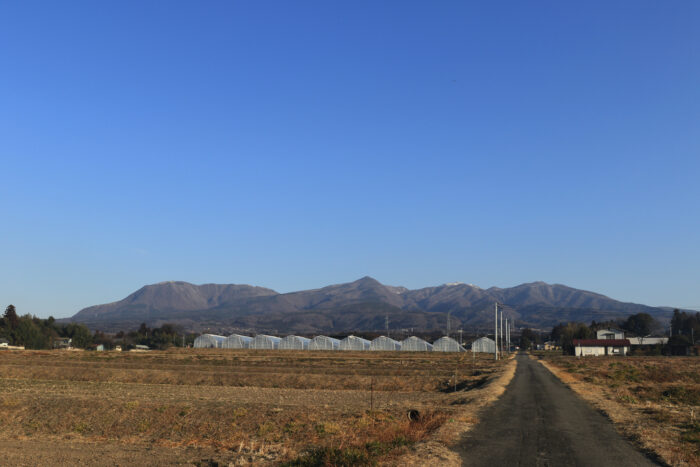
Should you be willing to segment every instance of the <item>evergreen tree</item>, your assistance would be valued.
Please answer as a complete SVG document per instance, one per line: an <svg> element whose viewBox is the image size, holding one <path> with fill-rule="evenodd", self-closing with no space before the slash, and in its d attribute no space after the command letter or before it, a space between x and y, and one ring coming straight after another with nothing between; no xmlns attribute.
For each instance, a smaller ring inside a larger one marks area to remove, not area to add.
<svg viewBox="0 0 700 467"><path fill-rule="evenodd" d="M3 317L6 324L10 331L17 327L19 323L19 319L17 315L16 310L14 305L10 304L6 309Z"/></svg>

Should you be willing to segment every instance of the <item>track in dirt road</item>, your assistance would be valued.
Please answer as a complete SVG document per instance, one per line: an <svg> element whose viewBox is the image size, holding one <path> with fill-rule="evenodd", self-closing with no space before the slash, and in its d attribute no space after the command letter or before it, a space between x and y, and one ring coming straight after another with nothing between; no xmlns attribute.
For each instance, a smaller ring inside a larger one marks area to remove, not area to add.
<svg viewBox="0 0 700 467"><path fill-rule="evenodd" d="M513 379L500 399L482 414L480 423L472 429L460 444L459 449L464 465L469 466L627 466L645 466L658 465L638 451L626 440L616 432L610 421L577 396L542 365L521 353L517 357L517 368Z"/></svg>

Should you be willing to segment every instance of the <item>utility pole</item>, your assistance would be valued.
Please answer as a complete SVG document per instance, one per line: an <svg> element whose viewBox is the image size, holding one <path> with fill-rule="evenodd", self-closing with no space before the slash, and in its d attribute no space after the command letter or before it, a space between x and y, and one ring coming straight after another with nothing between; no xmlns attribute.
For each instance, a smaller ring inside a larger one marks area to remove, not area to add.
<svg viewBox="0 0 700 467"><path fill-rule="evenodd" d="M503 335L504 337L503 330L503 311L501 308L500 319L500 330L501 354L503 354L503 340L504 342Z"/></svg>
<svg viewBox="0 0 700 467"><path fill-rule="evenodd" d="M464 345L463 344L463 340L462 337L463 331L462 329L459 329L460 341L460 346Z"/></svg>
<svg viewBox="0 0 700 467"><path fill-rule="evenodd" d="M385 320L386 336L389 337L389 318L387 313L385 316Z"/></svg>
<svg viewBox="0 0 700 467"><path fill-rule="evenodd" d="M510 320L508 323L508 348L510 354L511 348L511 331L512 325Z"/></svg>
<svg viewBox="0 0 700 467"><path fill-rule="evenodd" d="M495 344L495 360L498 360L498 304L496 301L495 306L495 331L494 335L495 339L494 338Z"/></svg>
<svg viewBox="0 0 700 467"><path fill-rule="evenodd" d="M506 351L510 356L510 330L508 327L508 318L506 318Z"/></svg>
<svg viewBox="0 0 700 467"><path fill-rule="evenodd" d="M451 315L451 311L452 310L448 311L447 317L446 336L449 337L450 335L450 327Z"/></svg>
<svg viewBox="0 0 700 467"><path fill-rule="evenodd" d="M508 344L509 354L510 352L512 347L511 340L511 334L512 324L512 320L508 322Z"/></svg>

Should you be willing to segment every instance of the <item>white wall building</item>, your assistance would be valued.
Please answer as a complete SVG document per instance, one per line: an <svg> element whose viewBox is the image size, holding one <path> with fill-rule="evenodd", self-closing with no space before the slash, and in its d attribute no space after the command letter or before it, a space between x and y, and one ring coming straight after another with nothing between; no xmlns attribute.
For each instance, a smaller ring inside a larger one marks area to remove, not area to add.
<svg viewBox="0 0 700 467"><path fill-rule="evenodd" d="M596 339L624 339L625 337L623 331L615 329L601 329L596 332Z"/></svg>
<svg viewBox="0 0 700 467"><path fill-rule="evenodd" d="M626 356L630 349L630 341L626 339L574 339L573 343L576 356Z"/></svg>

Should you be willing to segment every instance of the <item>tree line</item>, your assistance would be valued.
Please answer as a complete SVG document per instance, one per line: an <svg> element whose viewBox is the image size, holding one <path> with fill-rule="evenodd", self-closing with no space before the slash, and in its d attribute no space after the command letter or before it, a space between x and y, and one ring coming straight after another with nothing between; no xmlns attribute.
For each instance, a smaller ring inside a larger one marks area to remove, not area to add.
<svg viewBox="0 0 700 467"><path fill-rule="evenodd" d="M71 338L75 347L86 348L91 344L92 338L90 330L85 325L74 323L58 324L53 317L43 319L27 314L19 316L14 305L9 305L0 319L0 338L6 339L10 345L23 346L28 349L48 349L52 347L55 339L60 337Z"/></svg>
<svg viewBox="0 0 700 467"><path fill-rule="evenodd" d="M598 323L594 321L589 325L579 322L561 323L553 327L552 331L547 335L543 336L529 329L525 329L521 332L520 341L520 348L528 349L537 344L542 344L544 339L550 340L561 346L564 353L573 354L574 350L573 340L578 339L594 339L597 331L601 329L614 328L624 331L626 336L646 337L652 334L661 335L665 333L662 325L648 313L640 313L629 316L625 319L615 320ZM672 318L669 345L690 345L700 339L700 313L694 314L680 311L675 309ZM660 348L652 350L661 352Z"/></svg>
<svg viewBox="0 0 700 467"><path fill-rule="evenodd" d="M56 338L70 338L73 348L92 349L99 345L103 346L105 350L112 350L119 344L125 351L137 345L144 345L154 349L163 349L175 346L192 345L195 335L185 333L177 326L170 324L164 324L160 327L150 328L143 323L137 330L126 332L121 331L113 336L100 331L91 332L85 325L77 323L59 323L51 316L45 320L29 314L19 316L14 305L9 305L0 319L0 339L6 339L12 346L23 346L27 349L52 349Z"/></svg>

